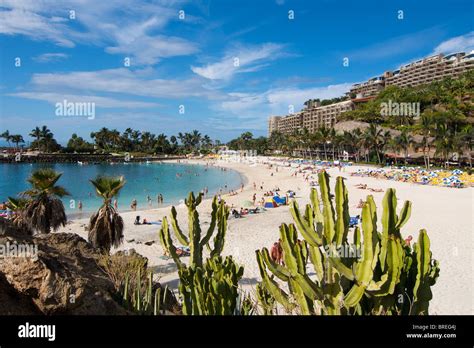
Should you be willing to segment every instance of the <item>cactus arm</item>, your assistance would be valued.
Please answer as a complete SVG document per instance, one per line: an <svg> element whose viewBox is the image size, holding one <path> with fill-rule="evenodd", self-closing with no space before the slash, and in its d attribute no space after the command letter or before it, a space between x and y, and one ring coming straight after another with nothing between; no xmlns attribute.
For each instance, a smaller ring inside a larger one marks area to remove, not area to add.
<svg viewBox="0 0 474 348"><path fill-rule="evenodd" d="M190 216L189 223L189 239L190 241L189 246L191 254L191 264L197 267L202 267L202 246L200 242L201 238L201 230L199 222L199 216L197 210L194 209L189 215Z"/></svg>
<svg viewBox="0 0 474 348"><path fill-rule="evenodd" d="M178 224L177 217L177 212L175 207L173 206L171 209L171 223L176 236L179 241L182 245L189 246L189 241L180 228Z"/></svg>
<svg viewBox="0 0 474 348"><path fill-rule="evenodd" d="M259 250L256 251L256 252L259 269L262 279L262 283L274 299L282 305L285 309L291 310L295 306L289 300L288 294L286 292L279 288L278 284L272 279L268 275L265 269L265 265Z"/></svg>
<svg viewBox="0 0 474 348"><path fill-rule="evenodd" d="M390 238L388 242L387 263L387 272L382 275L381 280L377 282L371 280L371 284L367 287L367 291L376 296L383 296L390 295L394 293L396 284L399 282L400 276L401 271L403 266L403 260L402 256L403 250L400 241Z"/></svg>
<svg viewBox="0 0 474 348"><path fill-rule="evenodd" d="M293 277L305 295L306 296L313 301L317 299L321 300L323 298L323 294L321 288L316 285L306 274L302 275L303 274L297 274Z"/></svg>
<svg viewBox="0 0 474 348"><path fill-rule="evenodd" d="M214 248L211 252L210 256L213 257L221 254L223 250L225 241L225 236L227 228L227 221L229 212L227 207L223 204L219 207L218 224L218 230L216 235L214 239L213 238L214 244Z"/></svg>
<svg viewBox="0 0 474 348"><path fill-rule="evenodd" d="M270 256L267 248L263 248L262 251L263 260L270 271L273 274L283 281L287 281L290 276L290 272L285 268L276 263L272 260Z"/></svg>
<svg viewBox="0 0 474 348"><path fill-rule="evenodd" d="M411 215L411 209L412 203L409 201L405 201L404 205L401 211L400 212L399 218L395 227L395 228L398 232L406 223L409 219Z"/></svg>
<svg viewBox="0 0 474 348"><path fill-rule="evenodd" d="M361 243L361 236L360 229L357 225L354 230L354 244L356 247L360 247Z"/></svg>
<svg viewBox="0 0 474 348"><path fill-rule="evenodd" d="M328 282L324 288L324 306L323 310L325 314L332 315L341 315L341 304L343 300L344 295L343 290L340 284L340 275L335 271L332 278L331 282Z"/></svg>
<svg viewBox="0 0 474 348"><path fill-rule="evenodd" d="M374 216L373 207L370 200L371 196L368 196L368 200L364 205L362 211L362 226L364 238L363 239L363 254L361 260L355 266L355 276L357 283L353 285L353 286L344 299L347 307L354 307L359 302L363 295L366 287L367 287L372 279L373 275L372 262L373 262L374 254L373 235L375 232L375 226L376 221L373 220Z"/></svg>
<svg viewBox="0 0 474 348"><path fill-rule="evenodd" d="M160 302L161 292L161 288L157 288L155 292L154 303L154 312L153 310L154 315L158 315L160 312Z"/></svg>
<svg viewBox="0 0 474 348"><path fill-rule="evenodd" d="M430 240L425 229L421 229L419 234L417 243L414 246L417 261L416 268L417 271L415 284L413 290L413 297L414 301L412 310L412 314L428 314L429 302L432 298L431 286L434 285L439 274L439 263L435 260L432 265L430 246Z"/></svg>
<svg viewBox="0 0 474 348"><path fill-rule="evenodd" d="M380 256L380 264L382 272L384 272L386 267L387 246L388 244L389 236L395 232L395 227L398 218L396 213L397 201L395 194L395 189L389 188L386 192L383 199L382 204L383 208L382 221L382 229L381 248L379 258Z"/></svg>
<svg viewBox="0 0 474 348"><path fill-rule="evenodd" d="M366 288L360 285L354 284L351 289L347 294L344 299L344 300L346 307L353 307L357 305L362 297L364 293L365 289Z"/></svg>
<svg viewBox="0 0 474 348"><path fill-rule="evenodd" d="M347 189L344 184L342 177L338 177L336 181L335 195L336 207L336 211L337 215L335 232L336 234L336 245L341 245L347 243L347 236L349 228L349 223L350 217L349 212L348 197L348 193Z"/></svg>
<svg viewBox="0 0 474 348"><path fill-rule="evenodd" d="M310 260L313 265L315 271L319 282L320 284L323 280L324 276L323 257L319 248L311 245L308 245L309 253Z"/></svg>
<svg viewBox="0 0 474 348"><path fill-rule="evenodd" d="M207 245L210 239L211 238L215 228L218 215L218 211L217 198L215 195L212 201L211 219L209 227L206 234L202 240L201 241L202 246Z"/></svg>
<svg viewBox="0 0 474 348"><path fill-rule="evenodd" d="M321 214L320 205L320 201L318 197L318 193L316 189L312 187L310 194L310 200L313 207L314 215L316 222L321 224L324 222L324 218L322 212Z"/></svg>
<svg viewBox="0 0 474 348"><path fill-rule="evenodd" d="M362 226L364 238L363 245L363 254L361 259L360 266L356 275L358 282L367 286L372 277L373 273L372 266L372 262L374 257L374 253L373 234L377 232L375 230L376 226L376 222L374 219L374 214L372 205L370 204L370 200L367 201L369 202L364 205L362 213Z"/></svg>
<svg viewBox="0 0 474 348"><path fill-rule="evenodd" d="M299 306L300 314L305 315L309 315L313 314L313 303L310 297L306 295L307 292L311 293L311 291L306 288L305 291L301 285L301 280L295 280L290 278L290 285L292 289L292 293L295 299Z"/></svg>
<svg viewBox="0 0 474 348"><path fill-rule="evenodd" d="M312 226L301 216L298 205L296 201L292 201L290 207L290 211L294 221L299 231L303 237L310 245L314 246L318 246L322 244L322 240L320 236L314 231L314 227Z"/></svg>
<svg viewBox="0 0 474 348"><path fill-rule="evenodd" d="M334 209L330 197L329 181L329 177L327 173L323 172L319 177L319 182L321 193L321 197L323 204L324 228L324 235L327 242L328 243L332 242L334 238L335 234L335 228Z"/></svg>
<svg viewBox="0 0 474 348"><path fill-rule="evenodd" d="M266 315L271 315L273 314L274 302L275 300L262 283L258 283L256 287L256 291L258 300L263 310L263 314Z"/></svg>
<svg viewBox="0 0 474 348"><path fill-rule="evenodd" d="M384 273L379 281L371 281L367 287L366 290L373 295L378 296L376 295L388 293L387 292L387 286L386 285L388 282L389 273ZM383 289L384 285L386 287Z"/></svg>
<svg viewBox="0 0 474 348"><path fill-rule="evenodd" d="M184 266L176 252L176 248L174 245L169 232L169 226L166 217L164 217L162 222L162 226L159 233L160 235L160 240L163 247L169 254L171 256L178 267L178 269L182 268Z"/></svg>
<svg viewBox="0 0 474 348"><path fill-rule="evenodd" d="M292 275L297 274L298 272L299 266L297 258L297 249L294 247L296 243L292 242L293 237L288 225L282 224L280 227L281 244L283 251L283 255L286 267Z"/></svg>
<svg viewBox="0 0 474 348"><path fill-rule="evenodd" d="M346 278L349 280L353 281L354 279L354 274L351 268L347 267L341 260L340 258L332 255L328 257L328 258L333 267Z"/></svg>

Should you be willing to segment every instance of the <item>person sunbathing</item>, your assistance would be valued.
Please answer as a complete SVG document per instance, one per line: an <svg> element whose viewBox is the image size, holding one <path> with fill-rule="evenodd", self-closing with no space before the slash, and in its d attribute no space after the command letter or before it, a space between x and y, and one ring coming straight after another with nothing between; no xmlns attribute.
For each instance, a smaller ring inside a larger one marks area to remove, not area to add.
<svg viewBox="0 0 474 348"><path fill-rule="evenodd" d="M364 201L361 199L360 198L358 205L357 204L356 208L363 208L363 207L365 203L365 201Z"/></svg>
<svg viewBox="0 0 474 348"><path fill-rule="evenodd" d="M235 209L231 209L233 210L231 211L234 218L241 218L241 214Z"/></svg>
<svg viewBox="0 0 474 348"><path fill-rule="evenodd" d="M361 189L367 189L367 184L358 184L354 186L358 188Z"/></svg>
<svg viewBox="0 0 474 348"><path fill-rule="evenodd" d="M385 190L381 189L367 188L372 192L382 192Z"/></svg>
<svg viewBox="0 0 474 348"><path fill-rule="evenodd" d="M140 216L136 216L136 218L134 222L134 225L140 225L141 224L140 220Z"/></svg>

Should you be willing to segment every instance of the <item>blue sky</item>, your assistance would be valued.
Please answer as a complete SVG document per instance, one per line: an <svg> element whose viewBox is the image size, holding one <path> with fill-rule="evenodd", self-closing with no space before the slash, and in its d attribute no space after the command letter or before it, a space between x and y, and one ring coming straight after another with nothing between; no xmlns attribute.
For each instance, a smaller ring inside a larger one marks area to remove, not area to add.
<svg viewBox="0 0 474 348"><path fill-rule="evenodd" d="M474 49L474 2L467 0L440 1L436 0L359 1L343 0L276 0L128 1L66 0L62 1L0 0L0 132L9 129L11 133L21 133L28 140L27 135L32 128L46 124L53 132L58 140L64 143L74 131L89 140L89 133L104 126L122 131L127 127L170 135L195 129L225 142L247 130L257 135L265 135L268 115L287 114L290 104L298 111L306 99L313 98L329 98L343 95L351 85L413 60L438 52L448 53ZM64 100L75 102L93 102L96 106L96 118L55 116L55 104ZM21 66L15 67L15 58L21 58ZM349 58L349 66L343 66L344 57ZM123 66L128 56L131 66ZM289 19L289 11L293 11L295 18ZM71 9L76 18L70 19ZM401 9L404 19L398 18ZM180 18L180 11L184 11L184 18ZM185 113L179 113L182 104Z"/></svg>

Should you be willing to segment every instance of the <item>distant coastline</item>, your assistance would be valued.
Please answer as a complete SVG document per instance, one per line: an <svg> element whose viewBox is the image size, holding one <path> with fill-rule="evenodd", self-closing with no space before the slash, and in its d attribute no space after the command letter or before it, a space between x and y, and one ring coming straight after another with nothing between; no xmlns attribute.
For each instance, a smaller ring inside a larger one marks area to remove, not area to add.
<svg viewBox="0 0 474 348"><path fill-rule="evenodd" d="M185 156L172 155L150 156L130 156L130 158L126 159L125 155L99 154L72 153L57 153L37 154L19 153L19 160L16 154L3 154L0 158L0 163L73 163L82 162L90 164L99 163L114 163L150 161L151 162L187 159Z"/></svg>

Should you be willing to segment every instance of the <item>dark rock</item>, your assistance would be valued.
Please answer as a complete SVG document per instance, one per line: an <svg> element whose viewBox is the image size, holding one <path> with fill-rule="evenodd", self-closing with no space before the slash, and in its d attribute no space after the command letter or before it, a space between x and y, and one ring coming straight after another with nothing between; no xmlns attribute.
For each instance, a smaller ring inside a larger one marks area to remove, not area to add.
<svg viewBox="0 0 474 348"><path fill-rule="evenodd" d="M12 245L29 246L30 253L17 257L9 256L0 258L1 294L8 302L0 301L1 305L10 308L15 305L10 300L22 305L23 310L35 312L35 306L40 314L68 314L107 315L130 314L112 298L116 293L112 282L102 269L97 264L99 255L86 240L75 234L67 233L53 233L31 237L14 230L4 219L0 219L0 242L0 246ZM30 307L30 303L34 303L34 307Z"/></svg>

